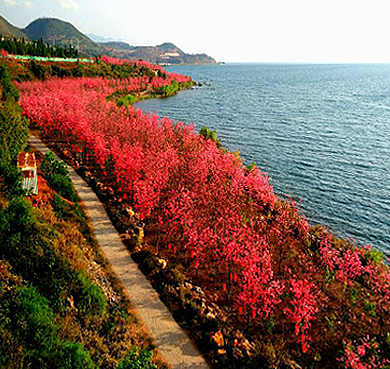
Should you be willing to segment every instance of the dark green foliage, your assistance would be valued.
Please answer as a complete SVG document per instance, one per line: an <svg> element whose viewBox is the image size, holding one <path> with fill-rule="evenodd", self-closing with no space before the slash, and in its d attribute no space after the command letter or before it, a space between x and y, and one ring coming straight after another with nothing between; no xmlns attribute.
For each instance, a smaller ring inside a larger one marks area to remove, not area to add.
<svg viewBox="0 0 390 369"><path fill-rule="evenodd" d="M56 160L54 155L51 153L45 154L45 156L41 166L44 176L47 180L50 186L63 197L73 202L78 202L78 197L73 184L69 176L68 170L66 164L62 162Z"/></svg>
<svg viewBox="0 0 390 369"><path fill-rule="evenodd" d="M19 92L11 81L9 71L5 66L0 64L0 80L2 91L0 107L0 162L4 163L6 162L15 161L19 152L23 150L27 143L29 133L27 120L21 116L21 110L17 103L19 96Z"/></svg>
<svg viewBox="0 0 390 369"><path fill-rule="evenodd" d="M257 168L257 164L258 163L254 162L248 166L247 167L248 172L250 172L252 169Z"/></svg>
<svg viewBox="0 0 390 369"><path fill-rule="evenodd" d="M21 337L23 337L24 345L27 352L25 360L33 367L39 367L44 361L51 362L53 358L53 352L59 344L59 339L57 334L58 330L58 326L54 321L54 315L48 305L48 301L41 296L33 287L19 286L14 297L10 302L9 313L13 330Z"/></svg>
<svg viewBox="0 0 390 369"><path fill-rule="evenodd" d="M75 271L68 261L56 251L52 242L56 235L53 229L37 221L37 212L24 197L11 198L9 203L0 210L0 368L46 368L87 369L95 367L90 355L81 344L68 341L61 337L58 317L69 313L69 300L73 300L75 308L71 313L76 315L78 320L87 324L106 312L106 300L100 288L94 284L80 271ZM142 352L135 359L136 367L150 368L148 360L149 356ZM18 276L14 281L10 276L10 270ZM110 318L103 317L103 321ZM115 330L115 324L111 329Z"/></svg>
<svg viewBox="0 0 390 369"><path fill-rule="evenodd" d="M85 350L85 349L81 344L68 341L62 345L59 357L60 358L58 367L62 369L92 369L96 368L90 356L89 352Z"/></svg>
<svg viewBox="0 0 390 369"><path fill-rule="evenodd" d="M73 280L74 273L72 273L69 263L57 254L48 237L44 237L46 232L36 222L35 215L31 206L26 200L17 198L11 201L8 207L0 212L1 231L0 238L0 258L7 259L14 271L25 279L31 282L39 291L44 296L49 299L53 307L56 311L60 311L62 304L62 293L68 289L67 282Z"/></svg>
<svg viewBox="0 0 390 369"><path fill-rule="evenodd" d="M0 191L9 196L17 196L24 193L21 184L21 174L16 165L17 156L26 146L29 135L28 123L26 119L21 116L21 110L17 103L19 96L19 92L11 81L9 71L4 65L0 64L0 82L2 91L0 105Z"/></svg>
<svg viewBox="0 0 390 369"><path fill-rule="evenodd" d="M372 261L375 265L379 265L383 260L384 259L384 255L380 252L377 250L373 249L371 250L367 250L365 253L365 255L366 259Z"/></svg>
<svg viewBox="0 0 390 369"><path fill-rule="evenodd" d="M53 174L53 175L47 178L50 186L51 187L62 196L67 199L73 202L77 202L77 195L76 193L72 182L68 176L64 176L60 174Z"/></svg>
<svg viewBox="0 0 390 369"><path fill-rule="evenodd" d="M83 210L77 202L73 204L68 202L59 194L55 193L53 198L52 205L54 211L58 219L62 219L68 221L76 221L80 226L82 231L87 231L88 227L88 220ZM87 233L83 235L87 237Z"/></svg>
<svg viewBox="0 0 390 369"><path fill-rule="evenodd" d="M6 51L11 54L18 55L40 56L45 57L77 58L79 52L73 46L69 45L59 46L55 46L45 43L40 39L36 41L25 41L24 39L8 38L0 36L0 48Z"/></svg>
<svg viewBox="0 0 390 369"><path fill-rule="evenodd" d="M22 187L21 171L17 167L15 164L8 162L0 162L0 192L10 197L13 196L19 196L25 194L25 190Z"/></svg>
<svg viewBox="0 0 390 369"><path fill-rule="evenodd" d="M150 69L146 67L143 66L141 67L139 72L141 76L147 76L151 78L155 77L155 73Z"/></svg>
<svg viewBox="0 0 390 369"><path fill-rule="evenodd" d="M208 127L204 126L200 129L199 134L202 136L206 139L209 139L216 143L219 148L222 145L217 137L216 131L211 131Z"/></svg>
<svg viewBox="0 0 390 369"><path fill-rule="evenodd" d="M137 69L130 64L128 65L121 65L111 64L110 67L112 72L121 76L120 78L125 79L131 77L132 74L137 73Z"/></svg>
<svg viewBox="0 0 390 369"><path fill-rule="evenodd" d="M58 334L60 329L52 310L49 306L49 301L42 297L33 286L20 285L16 287L9 286L4 294L0 295L2 302L0 312L1 329L4 336L16 346L20 348L11 355L9 347L0 344L0 366L5 367L40 368L64 368L68 369L95 368L89 353L79 344L68 341L61 340Z"/></svg>
<svg viewBox="0 0 390 369"><path fill-rule="evenodd" d="M41 80L45 79L46 75L46 68L45 68L39 63L34 60L31 60L29 66L29 68L32 73L36 78Z"/></svg>
<svg viewBox="0 0 390 369"><path fill-rule="evenodd" d="M72 74L70 70L62 67L56 64L54 64L51 66L52 74L53 76L62 78L66 77L70 77Z"/></svg>
<svg viewBox="0 0 390 369"><path fill-rule="evenodd" d="M49 177L53 175L54 174L59 174L64 176L68 176L69 172L67 166L64 162L60 161L59 161L55 158L54 154L50 152L50 153L46 154L41 165L41 168L45 175L49 176Z"/></svg>
<svg viewBox="0 0 390 369"><path fill-rule="evenodd" d="M176 80L172 80L172 81L169 85L165 85L154 89L155 93L159 94L165 97L171 96L175 94L179 91L179 85L177 81Z"/></svg>
<svg viewBox="0 0 390 369"><path fill-rule="evenodd" d="M64 217L70 218L78 215L81 216L81 211L77 205L78 201L78 197L76 193L72 182L69 177L68 169L65 163L57 160L52 152L45 155L41 168L49 184L55 191L59 193L54 196L53 205L54 210L61 218ZM75 300L82 315L102 315L106 309L106 303L105 298L100 288L96 285L91 283L82 273L78 273L76 278L73 278ZM62 197L63 197L75 203L73 210L77 210L76 214L74 214L71 207Z"/></svg>
<svg viewBox="0 0 390 369"><path fill-rule="evenodd" d="M83 65L78 65L73 71L72 75L74 76L72 77L83 77L85 75L84 70L84 69ZM88 77L90 77L89 75Z"/></svg>
<svg viewBox="0 0 390 369"><path fill-rule="evenodd" d="M104 296L101 290L97 285L92 283L81 273L79 273L77 283L77 289L75 293L75 300L81 313L88 316L91 315L102 315L106 310L106 301Z"/></svg>
<svg viewBox="0 0 390 369"><path fill-rule="evenodd" d="M5 59L3 63L7 64L12 72L12 79L20 82L28 80L45 79L52 77L101 77L109 79L126 79L130 77L139 77L141 70L152 77L156 74L147 68L137 66L131 62L120 65L113 65L104 63L100 61L90 62L80 62L82 61L73 62L69 61L65 62L44 62L36 60L32 61L18 61L11 59ZM182 84L181 88L187 84Z"/></svg>
<svg viewBox="0 0 390 369"><path fill-rule="evenodd" d="M7 161L16 160L18 153L22 151L26 144L29 136L28 123L26 119L21 116L20 109L12 100L4 102L4 103L0 108L0 161Z"/></svg>
<svg viewBox="0 0 390 369"><path fill-rule="evenodd" d="M134 95L129 94L129 95L126 96L118 99L117 101L117 105L118 107L123 106L125 106L126 109L130 106L134 104L136 101L136 99Z"/></svg>
<svg viewBox="0 0 390 369"><path fill-rule="evenodd" d="M152 357L153 355L151 351L144 350L140 350L136 347L133 347L131 351L129 352L128 356L123 359L118 365L116 369L157 369L156 365L152 363Z"/></svg>
<svg viewBox="0 0 390 369"><path fill-rule="evenodd" d="M54 211L56 215L59 219L72 219L74 216L71 206L59 195L55 193L53 200L52 206Z"/></svg>
<svg viewBox="0 0 390 369"><path fill-rule="evenodd" d="M2 231L2 236L7 235L12 235L16 230L16 234L17 233L24 229L29 229L36 224L36 218L35 213L28 200L23 197L13 197L10 201L6 210L0 212L0 216L2 221L0 227Z"/></svg>
<svg viewBox="0 0 390 369"><path fill-rule="evenodd" d="M55 236L51 230L45 228L37 222L35 211L31 206L28 201L23 198L13 198L5 209L0 211L0 258L7 259L14 271L35 286L40 293L50 301L52 308L56 311L62 311L65 307L64 301L67 295L74 295L76 304L82 313L86 315L100 315L105 312L105 299L99 287L89 281L82 273L74 271L70 264L65 258L58 254L51 241Z"/></svg>
<svg viewBox="0 0 390 369"><path fill-rule="evenodd" d="M9 72L6 66L1 64L0 65L0 80L3 92L2 93L2 101L7 101L8 99L12 101L13 102L17 102L19 98L19 92L12 82L11 79Z"/></svg>

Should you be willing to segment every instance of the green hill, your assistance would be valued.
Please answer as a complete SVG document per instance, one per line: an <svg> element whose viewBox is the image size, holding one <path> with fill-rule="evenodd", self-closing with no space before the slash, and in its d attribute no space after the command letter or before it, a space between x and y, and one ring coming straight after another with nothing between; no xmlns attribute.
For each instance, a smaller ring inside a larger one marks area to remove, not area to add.
<svg viewBox="0 0 390 369"><path fill-rule="evenodd" d="M104 46L107 47L120 49L127 50L133 50L134 48L134 46L132 46L125 42L115 41L107 41L109 42L100 43Z"/></svg>
<svg viewBox="0 0 390 369"><path fill-rule="evenodd" d="M28 37L18 28L14 26L10 23L3 17L0 14L0 35L8 37L24 38L27 39Z"/></svg>
<svg viewBox="0 0 390 369"><path fill-rule="evenodd" d="M39 18L28 25L23 31L30 39L35 40L41 39L45 42L60 46L66 46L70 44L77 48L81 54L95 55L102 54L103 50L101 46L94 42L74 27L71 23L53 18Z"/></svg>

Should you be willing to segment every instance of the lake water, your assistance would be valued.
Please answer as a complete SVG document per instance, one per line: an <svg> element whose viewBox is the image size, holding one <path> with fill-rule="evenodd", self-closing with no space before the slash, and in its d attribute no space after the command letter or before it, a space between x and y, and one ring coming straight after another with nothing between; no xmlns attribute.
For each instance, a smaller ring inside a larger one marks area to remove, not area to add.
<svg viewBox="0 0 390 369"><path fill-rule="evenodd" d="M240 152L245 164L256 162L260 168L268 173L276 193L289 196L298 201L303 212L313 223L322 223L339 235L351 238L362 244L371 244L390 256L390 64L379 65L228 64L224 65L170 67L169 70L188 75L203 85L170 98L144 101L137 104L138 108L187 123L193 123L198 130L204 125L217 132L218 137L226 148Z"/></svg>

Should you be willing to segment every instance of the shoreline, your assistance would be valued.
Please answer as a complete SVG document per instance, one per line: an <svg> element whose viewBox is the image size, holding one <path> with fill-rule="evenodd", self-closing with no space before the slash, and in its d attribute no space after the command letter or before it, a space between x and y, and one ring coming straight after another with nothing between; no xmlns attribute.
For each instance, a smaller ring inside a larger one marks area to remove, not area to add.
<svg viewBox="0 0 390 369"><path fill-rule="evenodd" d="M328 356L334 350L343 350L338 338L358 339L361 332L372 332L376 340L383 340L372 322L374 318L370 312L361 308L367 299L366 291L376 298L371 288L375 272L386 289L385 274L387 269L374 251L359 249L348 243L333 236L320 227L310 227L292 204L280 201L268 186L266 180L256 169L244 167L237 156L225 150L217 149L215 142L165 118L153 121L140 112L120 110L112 112L114 119L101 128L101 147L110 149L101 157L102 151L91 148L77 136L68 136L63 130L67 120L59 106L53 104L51 116L58 120L58 129L49 128L46 138L57 137L58 150L64 150L77 167L86 175L109 206L112 216L142 269L149 277L164 300L171 305L176 317L184 316L189 318L183 323L199 341L208 358L213 362L245 363L250 361L256 346L258 355L257 360L273 360L264 353L282 339L287 341L289 351L299 363L311 362L320 355L321 365L334 363L334 355ZM134 143L130 157L114 148L110 142L103 141L105 129L115 133L118 127L123 134L116 139ZM359 315L359 325L353 327L357 333L351 336L347 329L354 318L344 312L346 308ZM323 331L329 324L329 313L344 323L335 330ZM384 300L368 301L376 305L376 314L384 314ZM294 315L302 302L310 308L305 316ZM174 176L165 177L165 168L175 163L182 164L171 169ZM333 296L332 304L324 304L327 295ZM148 197L161 195L149 203L144 202ZM76 100L73 110L84 109ZM358 295L350 299L353 290L359 291ZM35 121L45 128L46 121ZM298 298L300 288L304 291L302 298ZM55 88L57 95L61 95L60 88ZM134 191L141 188L141 197ZM162 181L162 187L152 187ZM125 113L121 122L120 118L119 113ZM171 152L172 158L163 155ZM236 350L235 341L238 345L240 354ZM337 255L330 260L327 255ZM192 240L197 237L195 248ZM178 154L186 156L175 159Z"/></svg>

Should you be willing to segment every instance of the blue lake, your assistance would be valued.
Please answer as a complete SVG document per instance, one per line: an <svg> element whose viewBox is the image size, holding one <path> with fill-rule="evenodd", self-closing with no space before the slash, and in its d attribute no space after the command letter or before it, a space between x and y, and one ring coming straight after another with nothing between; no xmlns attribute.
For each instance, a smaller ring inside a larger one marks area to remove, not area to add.
<svg viewBox="0 0 390 369"><path fill-rule="evenodd" d="M169 70L190 76L203 86L184 91L171 98L144 101L137 104L137 108L188 123L193 123L198 130L204 125L216 131L224 146L230 150L240 152L245 164L256 162L261 169L269 174L276 193L290 196L297 201L306 217L314 223L322 223L339 235L351 238L362 244L371 244L390 256L390 64L365 65L273 64L229 64L223 65L170 67Z"/></svg>

